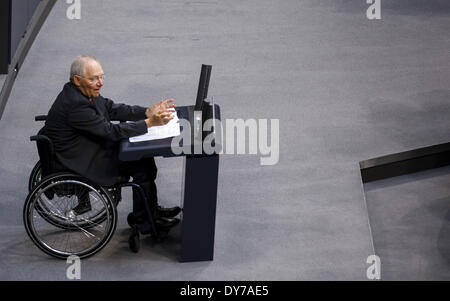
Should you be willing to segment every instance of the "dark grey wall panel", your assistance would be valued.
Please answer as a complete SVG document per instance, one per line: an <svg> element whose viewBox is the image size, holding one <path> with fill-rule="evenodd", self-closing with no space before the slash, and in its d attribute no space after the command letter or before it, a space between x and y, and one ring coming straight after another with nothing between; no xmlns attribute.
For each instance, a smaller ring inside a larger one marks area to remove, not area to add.
<svg viewBox="0 0 450 301"><path fill-rule="evenodd" d="M10 60L14 55L20 40L23 36L29 21L31 18L40 0L13 0L11 7L11 45Z"/></svg>
<svg viewBox="0 0 450 301"><path fill-rule="evenodd" d="M26 26L28 22L28 17L27 0L13 0L11 8L11 58L13 57L19 43L19 42L25 31Z"/></svg>
<svg viewBox="0 0 450 301"><path fill-rule="evenodd" d="M28 19L30 20L34 12L40 1L41 0L29 0L27 1L28 5Z"/></svg>
<svg viewBox="0 0 450 301"><path fill-rule="evenodd" d="M4 0L0 2L0 74L6 74L8 71L8 65L10 57L10 4L11 0Z"/></svg>
<svg viewBox="0 0 450 301"><path fill-rule="evenodd" d="M19 41L8 68L8 74L5 79L0 93L0 119L2 115L7 102L16 77L35 39L47 17L57 0L40 0L25 28L24 33L20 34L24 36Z"/></svg>

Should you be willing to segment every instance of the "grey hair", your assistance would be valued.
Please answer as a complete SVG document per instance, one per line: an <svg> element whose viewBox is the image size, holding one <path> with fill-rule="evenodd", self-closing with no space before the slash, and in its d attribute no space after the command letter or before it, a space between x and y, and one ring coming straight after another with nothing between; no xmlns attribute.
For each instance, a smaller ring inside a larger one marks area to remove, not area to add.
<svg viewBox="0 0 450 301"><path fill-rule="evenodd" d="M70 70L70 81L73 82L73 79L75 75L79 75L83 76L85 73L85 66L86 62L94 60L94 61L99 62L94 56L86 55L80 55L72 62Z"/></svg>

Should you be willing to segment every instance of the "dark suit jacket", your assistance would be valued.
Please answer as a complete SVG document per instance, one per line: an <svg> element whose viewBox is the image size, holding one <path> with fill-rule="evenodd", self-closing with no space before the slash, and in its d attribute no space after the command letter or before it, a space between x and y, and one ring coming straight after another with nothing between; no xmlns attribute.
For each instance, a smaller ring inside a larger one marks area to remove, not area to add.
<svg viewBox="0 0 450 301"><path fill-rule="evenodd" d="M114 185L118 180L119 176L118 141L121 139L143 134L147 132L145 108L140 106L132 106L121 104L116 104L111 100L100 96L93 99L93 103L85 96L80 91L75 85L69 82L65 84L63 89L57 97L48 114L45 126L45 133L53 142L57 158L63 166L104 186ZM110 123L115 120L127 121L135 121L126 123Z"/></svg>

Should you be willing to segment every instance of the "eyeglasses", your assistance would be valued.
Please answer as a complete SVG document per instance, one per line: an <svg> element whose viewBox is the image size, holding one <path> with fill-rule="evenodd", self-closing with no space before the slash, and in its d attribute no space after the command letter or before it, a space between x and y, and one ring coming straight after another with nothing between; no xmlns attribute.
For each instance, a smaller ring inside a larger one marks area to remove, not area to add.
<svg viewBox="0 0 450 301"><path fill-rule="evenodd" d="M87 79L88 81L92 83L96 83L100 81L104 81L105 74L104 76L104 74L100 76L96 76L88 78L84 77L85 76L77 75L77 76Z"/></svg>

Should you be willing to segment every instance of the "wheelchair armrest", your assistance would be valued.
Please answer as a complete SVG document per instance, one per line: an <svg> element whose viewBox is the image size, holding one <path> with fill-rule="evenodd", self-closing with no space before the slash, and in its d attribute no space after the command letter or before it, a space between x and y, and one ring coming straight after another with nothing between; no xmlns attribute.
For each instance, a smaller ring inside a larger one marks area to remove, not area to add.
<svg viewBox="0 0 450 301"><path fill-rule="evenodd" d="M45 121L47 117L47 115L39 115L35 116L35 121Z"/></svg>
<svg viewBox="0 0 450 301"><path fill-rule="evenodd" d="M51 156L55 155L54 154L54 150L52 141L47 136L43 135L33 135L35 136L30 136L30 141L36 141L38 144L38 150L39 148L39 142L44 142L47 146Z"/></svg>
<svg viewBox="0 0 450 301"><path fill-rule="evenodd" d="M50 144L52 143L50 139L46 136L42 135L33 135L35 136L30 136L30 141L45 141L50 143Z"/></svg>

